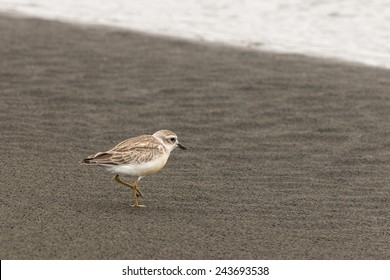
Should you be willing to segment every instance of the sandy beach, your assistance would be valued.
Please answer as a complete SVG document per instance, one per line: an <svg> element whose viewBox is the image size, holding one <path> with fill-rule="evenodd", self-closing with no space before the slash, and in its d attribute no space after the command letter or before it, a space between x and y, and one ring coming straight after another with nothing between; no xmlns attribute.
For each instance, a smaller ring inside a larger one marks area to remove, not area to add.
<svg viewBox="0 0 390 280"><path fill-rule="evenodd" d="M0 259L390 259L390 71L296 55L257 52L224 46L189 42L179 39L156 37L119 29L74 25L36 19L0 15L0 135L2 162L0 186ZM113 182L112 175L99 168L80 166L79 161L89 154L109 149L122 140L143 134L151 134L160 129L172 129L189 151L175 150L161 173L145 178L141 181L144 209L131 209L132 198L130 190Z"/></svg>

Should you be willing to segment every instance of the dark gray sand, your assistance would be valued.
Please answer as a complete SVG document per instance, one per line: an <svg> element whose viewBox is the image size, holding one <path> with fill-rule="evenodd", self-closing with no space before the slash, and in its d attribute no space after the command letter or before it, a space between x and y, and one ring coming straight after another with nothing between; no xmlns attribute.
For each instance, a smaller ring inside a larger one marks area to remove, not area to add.
<svg viewBox="0 0 390 280"><path fill-rule="evenodd" d="M106 28L78 26L34 19L13 18L2 15L0 19L0 130L1 150L0 259L390 259L390 71L292 55L261 53L220 46L212 46ZM172 129L189 151L175 150L163 172L141 180L141 187L145 197L140 199L147 209L132 209L131 190L113 182L112 175L97 167L80 166L78 162L87 155L110 148L121 140L142 134L151 134L162 128Z"/></svg>

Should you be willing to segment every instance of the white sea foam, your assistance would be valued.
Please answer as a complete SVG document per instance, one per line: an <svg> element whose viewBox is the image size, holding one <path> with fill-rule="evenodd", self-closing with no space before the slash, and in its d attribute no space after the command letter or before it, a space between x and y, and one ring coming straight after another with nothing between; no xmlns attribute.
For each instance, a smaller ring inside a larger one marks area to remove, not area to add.
<svg viewBox="0 0 390 280"><path fill-rule="evenodd" d="M0 0L0 10L26 13L49 19L69 20L77 22L105 24L153 33L177 36L190 39L224 43L258 49L305 54L353 61L382 67L390 68L390 1L384 0L256 0L131 0L64 0L60 1L46 0Z"/></svg>

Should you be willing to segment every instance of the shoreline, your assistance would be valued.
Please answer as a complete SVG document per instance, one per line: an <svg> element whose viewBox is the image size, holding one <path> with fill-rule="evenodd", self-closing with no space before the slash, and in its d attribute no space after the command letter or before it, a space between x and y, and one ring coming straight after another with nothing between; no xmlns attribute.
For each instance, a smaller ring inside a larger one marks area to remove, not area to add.
<svg viewBox="0 0 390 280"><path fill-rule="evenodd" d="M340 58L328 56L320 56L315 54L287 52L268 49L257 49L253 47L235 44L231 44L215 41L208 41L202 38L198 39L194 39L164 34L155 33L151 32L106 24L79 22L70 20L54 18L44 18L37 15L13 11L0 11L0 16L18 18L33 19L47 21L51 21L75 26L80 28L99 29L105 29L115 31L122 31L158 38L170 40L178 40L187 42L193 44L197 44L210 47L235 49L239 50L273 54L299 56L306 57L310 59L314 59L323 60L327 62L338 64L342 64L360 67L367 67L377 69L387 70L390 71L390 69L383 66L375 65L354 60L350 60L345 58Z"/></svg>
<svg viewBox="0 0 390 280"><path fill-rule="evenodd" d="M298 55L275 54L185 41L180 39L151 36L125 30L86 27L33 18L14 18L0 15L0 126L4 165L0 183L1 199L0 259L390 259L390 225L387 218L390 208L388 183L390 179L390 95L390 71L383 69L339 63ZM137 212L131 206L131 192L113 182L111 174L98 169L81 167L77 162L95 151L104 150L125 139L142 134L151 134L160 129L171 129L189 151L174 151L163 170L158 174L143 179L140 186L145 197L140 202L148 207Z"/></svg>

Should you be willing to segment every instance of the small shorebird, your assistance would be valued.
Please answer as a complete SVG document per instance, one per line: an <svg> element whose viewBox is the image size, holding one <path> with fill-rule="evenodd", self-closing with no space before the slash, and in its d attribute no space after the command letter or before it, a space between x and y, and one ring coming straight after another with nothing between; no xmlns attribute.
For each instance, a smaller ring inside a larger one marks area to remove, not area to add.
<svg viewBox="0 0 390 280"><path fill-rule="evenodd" d="M143 196L138 187L140 180L144 177L158 172L164 167L169 157L171 151L178 147L186 151L187 148L178 142L177 135L171 131L167 130L161 130L151 135L144 135L128 139L118 144L113 148L105 152L99 152L86 158L81 161L82 164L100 166L115 174L113 179L118 183L122 184L131 188L133 192L133 196L135 204L133 206L137 208L145 206L138 204L138 196ZM118 175L138 176L133 184L122 181Z"/></svg>

